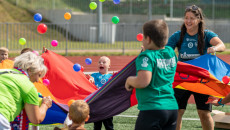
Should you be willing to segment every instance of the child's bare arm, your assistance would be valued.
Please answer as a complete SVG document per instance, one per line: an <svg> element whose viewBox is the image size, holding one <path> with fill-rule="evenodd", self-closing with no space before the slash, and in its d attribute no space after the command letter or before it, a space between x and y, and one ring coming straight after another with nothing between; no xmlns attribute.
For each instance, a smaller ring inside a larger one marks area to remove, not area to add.
<svg viewBox="0 0 230 130"><path fill-rule="evenodd" d="M94 79L91 75L87 74L86 77L89 81L89 82L94 84L95 83Z"/></svg>
<svg viewBox="0 0 230 130"><path fill-rule="evenodd" d="M127 78L126 82L125 87L127 91L130 91L134 88L144 88L148 86L151 80L152 76L152 72L148 71L141 70L139 71L138 72L137 76L131 76Z"/></svg>

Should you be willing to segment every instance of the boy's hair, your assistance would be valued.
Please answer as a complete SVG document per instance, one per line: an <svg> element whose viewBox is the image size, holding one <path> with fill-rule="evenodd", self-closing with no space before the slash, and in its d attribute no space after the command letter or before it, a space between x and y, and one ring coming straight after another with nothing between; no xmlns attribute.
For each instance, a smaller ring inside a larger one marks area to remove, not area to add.
<svg viewBox="0 0 230 130"><path fill-rule="evenodd" d="M25 48L21 50L21 54L22 54L26 52L33 52L33 49L29 48Z"/></svg>
<svg viewBox="0 0 230 130"><path fill-rule="evenodd" d="M106 56L102 56L98 59L105 58L108 60L109 64L111 64L110 58L109 58Z"/></svg>
<svg viewBox="0 0 230 130"><path fill-rule="evenodd" d="M6 52L10 52L9 51L8 49L4 47L0 47L0 51Z"/></svg>
<svg viewBox="0 0 230 130"><path fill-rule="evenodd" d="M82 123L86 121L84 120L86 120L88 116L90 111L89 106L84 100L77 100L71 104L69 110L69 115L72 121L77 124L81 124Z"/></svg>
<svg viewBox="0 0 230 130"><path fill-rule="evenodd" d="M167 43L169 32L168 26L166 22L162 20L153 20L146 22L143 26L143 32L145 37L149 36L149 38L153 41L156 46L160 48L165 46Z"/></svg>

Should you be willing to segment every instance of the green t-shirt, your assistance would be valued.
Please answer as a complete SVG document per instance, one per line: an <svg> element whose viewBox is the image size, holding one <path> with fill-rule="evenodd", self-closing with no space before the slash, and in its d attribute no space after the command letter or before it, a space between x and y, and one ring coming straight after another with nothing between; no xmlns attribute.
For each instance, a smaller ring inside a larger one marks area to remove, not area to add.
<svg viewBox="0 0 230 130"><path fill-rule="evenodd" d="M172 87L172 83L173 83L176 70L177 62L178 60L175 53L171 47L165 46L165 49L157 50L146 50L139 55L136 60L136 68L137 72L140 70L152 71L152 79L147 87L142 89L136 89L136 95L138 102L138 109L141 110L174 110L178 109L178 105L176 100L174 96L174 91Z"/></svg>
<svg viewBox="0 0 230 130"><path fill-rule="evenodd" d="M37 90L33 84L26 75L22 74L18 74L9 73L5 74L0 74L0 113L5 116L8 120L10 122L14 120L16 116L18 116L24 107L25 102L26 103L35 105L39 105L38 98ZM10 71L21 72L15 69L0 69L0 72L6 71Z"/></svg>

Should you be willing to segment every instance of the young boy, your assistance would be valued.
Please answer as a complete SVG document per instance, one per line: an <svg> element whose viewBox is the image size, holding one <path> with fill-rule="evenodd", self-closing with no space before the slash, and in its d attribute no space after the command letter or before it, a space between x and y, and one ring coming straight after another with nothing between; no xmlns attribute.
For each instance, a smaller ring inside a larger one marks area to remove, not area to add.
<svg viewBox="0 0 230 130"><path fill-rule="evenodd" d="M91 74L90 78L89 79L90 82L95 84L97 87L98 88L102 87L110 78L113 75L108 73L108 69L110 68L110 59L108 57L104 56L103 56L99 58L98 67L98 71L100 72ZM94 122L94 130L101 130L102 124L103 123L106 129L107 130L113 130L113 117L109 118L108 118L104 120L96 122Z"/></svg>
<svg viewBox="0 0 230 130"><path fill-rule="evenodd" d="M86 121L88 121L89 117L89 115L90 109L88 104L83 100L77 100L71 104L69 108L69 114L68 114L70 121L71 119L73 123L72 124L67 127L69 128L60 128L62 129L55 127L54 130L87 130L84 127Z"/></svg>
<svg viewBox="0 0 230 130"><path fill-rule="evenodd" d="M172 86L174 80L174 76L176 71L177 62L177 58L175 52L169 47L165 46L167 42L169 30L167 24L162 20L154 20L146 22L143 26L143 31L144 35L143 44L145 51L138 56L136 60L136 65L137 75L128 77L126 81L125 87L127 91L131 91L136 87L136 95L138 102L138 108L140 111L135 126L135 130L148 130L161 129L174 130L176 129L177 113L178 107L177 102L174 96L174 92Z"/></svg>
<svg viewBox="0 0 230 130"><path fill-rule="evenodd" d="M6 69L13 68L14 61L13 63L13 61L8 59L8 55L9 51L7 48L3 47L1 47L0 50L0 69Z"/></svg>

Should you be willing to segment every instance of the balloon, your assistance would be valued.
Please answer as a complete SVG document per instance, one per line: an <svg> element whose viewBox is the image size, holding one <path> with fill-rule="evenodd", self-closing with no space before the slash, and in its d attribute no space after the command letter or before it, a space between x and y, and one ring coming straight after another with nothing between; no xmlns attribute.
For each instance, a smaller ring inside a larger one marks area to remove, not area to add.
<svg viewBox="0 0 230 130"><path fill-rule="evenodd" d="M89 65L93 62L92 61L90 58L86 58L85 61L86 64Z"/></svg>
<svg viewBox="0 0 230 130"><path fill-rule="evenodd" d="M33 51L33 53L37 55L38 56L39 56L39 52L37 51Z"/></svg>
<svg viewBox="0 0 230 130"><path fill-rule="evenodd" d="M104 2L106 0L99 0L100 2Z"/></svg>
<svg viewBox="0 0 230 130"><path fill-rule="evenodd" d="M74 64L73 68L75 72L76 71L77 72L81 70L81 65L79 64Z"/></svg>
<svg viewBox="0 0 230 130"><path fill-rule="evenodd" d="M224 84L228 84L230 80L228 76L224 76L222 79L222 80Z"/></svg>
<svg viewBox="0 0 230 130"><path fill-rule="evenodd" d="M95 2L91 2L89 5L89 6L91 10L95 10L97 7L97 3Z"/></svg>
<svg viewBox="0 0 230 130"><path fill-rule="evenodd" d="M51 83L50 82L48 79L44 79L43 82L44 85L47 86Z"/></svg>
<svg viewBox="0 0 230 130"><path fill-rule="evenodd" d="M26 44L26 39L24 38L20 38L19 40L19 44L24 45Z"/></svg>
<svg viewBox="0 0 230 130"><path fill-rule="evenodd" d="M67 11L64 15L64 17L66 20L70 20L71 18L71 14L68 12Z"/></svg>
<svg viewBox="0 0 230 130"><path fill-rule="evenodd" d="M120 2L120 0L113 0L114 5L115 4L119 4Z"/></svg>
<svg viewBox="0 0 230 130"><path fill-rule="evenodd" d="M56 40L52 40L51 45L55 47L58 45L58 41Z"/></svg>
<svg viewBox="0 0 230 130"><path fill-rule="evenodd" d="M34 16L35 23L36 22L40 22L42 19L42 15L40 13L36 13Z"/></svg>
<svg viewBox="0 0 230 130"><path fill-rule="evenodd" d="M44 34L47 30L47 26L46 25L41 23L41 24L38 25L37 30L40 34Z"/></svg>
<svg viewBox="0 0 230 130"><path fill-rule="evenodd" d="M70 106L75 100L72 99L68 101L68 105L70 108Z"/></svg>
<svg viewBox="0 0 230 130"><path fill-rule="evenodd" d="M84 71L84 67L82 65L81 67L81 71L83 72Z"/></svg>
<svg viewBox="0 0 230 130"><path fill-rule="evenodd" d="M116 24L119 23L119 18L117 16L113 16L115 17L112 17L112 23Z"/></svg>
<svg viewBox="0 0 230 130"><path fill-rule="evenodd" d="M144 34L141 33L137 34L136 38L138 41L142 41L143 39L143 35Z"/></svg>

